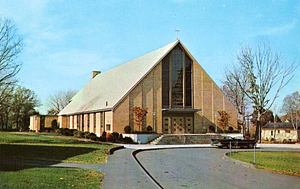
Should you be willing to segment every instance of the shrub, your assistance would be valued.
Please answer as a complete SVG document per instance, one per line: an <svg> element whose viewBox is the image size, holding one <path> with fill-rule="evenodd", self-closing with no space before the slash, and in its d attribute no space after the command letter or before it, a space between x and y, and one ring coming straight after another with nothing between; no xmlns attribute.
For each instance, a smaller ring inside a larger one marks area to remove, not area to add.
<svg viewBox="0 0 300 189"><path fill-rule="evenodd" d="M97 137L95 133L89 133L87 136L88 139L95 140L97 139Z"/></svg>
<svg viewBox="0 0 300 189"><path fill-rule="evenodd" d="M128 124L128 126L124 127L124 132L128 134L131 133L131 128Z"/></svg>
<svg viewBox="0 0 300 189"><path fill-rule="evenodd" d="M118 138L119 137L119 133L117 132L113 132L112 134L114 138Z"/></svg>
<svg viewBox="0 0 300 189"><path fill-rule="evenodd" d="M56 129L55 132L62 135L69 136L73 136L74 135L74 131L78 131L76 129L62 128L58 128L60 129ZM47 130L52 129L50 130L55 130L52 128L46 128Z"/></svg>
<svg viewBox="0 0 300 189"><path fill-rule="evenodd" d="M72 136L73 132L69 131L71 130L67 128L64 128L63 131L63 135L68 136Z"/></svg>
<svg viewBox="0 0 300 189"><path fill-rule="evenodd" d="M74 137L79 138L84 138L84 133L81 131L74 131L73 135L74 133Z"/></svg>
<svg viewBox="0 0 300 189"><path fill-rule="evenodd" d="M88 135L91 133L89 132L84 132L83 138L88 138Z"/></svg>
<svg viewBox="0 0 300 189"><path fill-rule="evenodd" d="M69 136L74 136L74 132L78 130L76 129L69 129Z"/></svg>
<svg viewBox="0 0 300 189"><path fill-rule="evenodd" d="M101 136L106 138L107 134L104 130Z"/></svg>
<svg viewBox="0 0 300 189"><path fill-rule="evenodd" d="M106 137L100 136L99 139L99 141L104 142L106 142L106 140L107 142Z"/></svg>
<svg viewBox="0 0 300 189"><path fill-rule="evenodd" d="M119 134L117 141L123 142L123 135L121 134Z"/></svg>
<svg viewBox="0 0 300 189"><path fill-rule="evenodd" d="M120 133L114 132L110 134L107 136L108 143L109 142L116 142L118 140L119 134Z"/></svg>
<svg viewBox="0 0 300 189"><path fill-rule="evenodd" d="M62 134L62 128L58 128L60 129L55 129L55 133Z"/></svg>
<svg viewBox="0 0 300 189"><path fill-rule="evenodd" d="M133 144L134 143L132 139L133 138L127 137L125 137L123 141L124 141L125 144Z"/></svg>
<svg viewBox="0 0 300 189"><path fill-rule="evenodd" d="M53 133L55 130L56 129L50 128L46 128L43 130L47 133Z"/></svg>
<svg viewBox="0 0 300 189"><path fill-rule="evenodd" d="M147 126L146 130L149 132L153 131L152 127L150 126L151 125Z"/></svg>

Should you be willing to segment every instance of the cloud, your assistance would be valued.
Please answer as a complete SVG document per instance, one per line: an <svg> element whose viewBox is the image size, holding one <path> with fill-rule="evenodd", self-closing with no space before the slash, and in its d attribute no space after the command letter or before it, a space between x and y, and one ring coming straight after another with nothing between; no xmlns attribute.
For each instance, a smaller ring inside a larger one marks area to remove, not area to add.
<svg viewBox="0 0 300 189"><path fill-rule="evenodd" d="M0 4L0 11L2 15L1 16L10 18L19 26L23 28L32 28L35 26L39 25L40 22L44 22L45 17L45 13L47 8L48 1L46 0L34 0L30 1L24 0L12 0L8 1L1 1Z"/></svg>
<svg viewBox="0 0 300 189"><path fill-rule="evenodd" d="M55 43L59 44L62 41L66 40L68 36L72 33L70 30L64 29L54 29L53 27L49 26L48 27L34 30L24 38L26 46L25 51L29 53L39 53L49 49L49 47L53 47L54 46L49 44L55 44Z"/></svg>
<svg viewBox="0 0 300 189"><path fill-rule="evenodd" d="M262 30L252 33L251 36L269 36L280 35L285 34L292 30L296 27L298 22L296 21L298 20L294 20L293 22L283 25L274 27L271 27L265 28Z"/></svg>

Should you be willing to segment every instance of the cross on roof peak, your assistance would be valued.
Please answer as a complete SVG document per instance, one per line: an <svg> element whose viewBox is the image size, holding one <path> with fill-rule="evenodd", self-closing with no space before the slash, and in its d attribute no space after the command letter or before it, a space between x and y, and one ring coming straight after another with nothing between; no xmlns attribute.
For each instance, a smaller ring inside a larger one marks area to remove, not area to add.
<svg viewBox="0 0 300 189"><path fill-rule="evenodd" d="M175 29L176 34L176 38L178 41L178 34L180 30L179 29Z"/></svg>

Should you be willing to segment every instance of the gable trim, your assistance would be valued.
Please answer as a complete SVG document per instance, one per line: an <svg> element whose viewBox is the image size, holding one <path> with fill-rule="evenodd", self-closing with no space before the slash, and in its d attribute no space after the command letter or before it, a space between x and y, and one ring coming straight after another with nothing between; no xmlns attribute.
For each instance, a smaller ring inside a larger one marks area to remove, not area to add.
<svg viewBox="0 0 300 189"><path fill-rule="evenodd" d="M114 110L130 93L131 92L137 87L150 72L157 66L168 53L172 51L175 46L180 43L181 44L180 40L177 40L176 43L174 43L172 47L170 47L168 51L154 64L153 65L138 81L134 84L132 88L129 89L127 93L125 93L123 97L119 99L112 108Z"/></svg>

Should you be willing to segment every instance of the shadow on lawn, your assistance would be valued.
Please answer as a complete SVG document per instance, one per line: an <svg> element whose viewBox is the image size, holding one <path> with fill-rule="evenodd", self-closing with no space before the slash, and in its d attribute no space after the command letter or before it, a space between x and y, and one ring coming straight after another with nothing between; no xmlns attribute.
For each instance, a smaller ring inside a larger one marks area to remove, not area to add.
<svg viewBox="0 0 300 189"><path fill-rule="evenodd" d="M92 152L99 149L94 148L76 147L72 147L50 146L28 145L18 145L4 144L0 144L0 171L17 171L29 168L49 166L60 162L63 160L76 156L83 154Z"/></svg>

